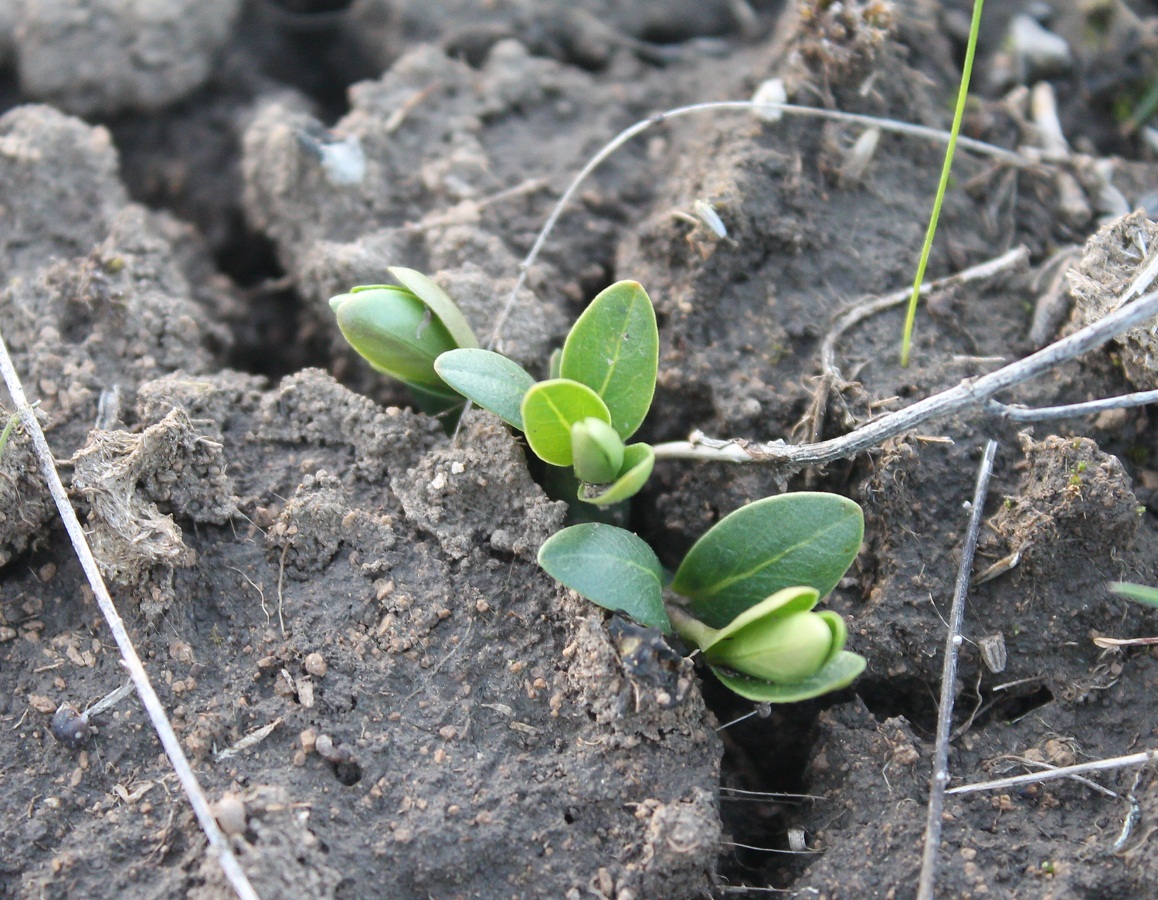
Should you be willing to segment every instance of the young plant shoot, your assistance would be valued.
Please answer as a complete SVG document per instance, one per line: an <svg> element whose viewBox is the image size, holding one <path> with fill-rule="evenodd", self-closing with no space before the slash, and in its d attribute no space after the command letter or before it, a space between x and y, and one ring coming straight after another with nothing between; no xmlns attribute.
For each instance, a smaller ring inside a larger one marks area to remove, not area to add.
<svg viewBox="0 0 1158 900"><path fill-rule="evenodd" d="M377 370L406 384L412 391L417 405L428 414L437 415L461 406L464 400L436 374L434 363L438 356L449 349L478 347L478 342L466 319L453 301L429 278L411 269L393 267L388 270L402 285L374 285L355 287L349 293L336 296L329 301L343 335L353 348Z"/></svg>
<svg viewBox="0 0 1158 900"><path fill-rule="evenodd" d="M552 359L550 378L540 383L507 357L482 349L456 349L442 354L433 365L441 380L481 407L490 410L524 433L531 451L550 466L571 467L580 483L577 499L604 507L629 498L641 489L654 468L654 450L645 443L626 444L645 418L654 396L658 366L658 332L653 304L640 284L621 280L599 293L573 326L558 357Z"/></svg>
<svg viewBox="0 0 1158 900"><path fill-rule="evenodd" d="M640 284L626 280L609 286L595 298L573 326L558 357L551 360L552 377L539 383L516 363L498 353L481 349L463 314L439 287L416 271L396 267L388 270L403 286L380 285L359 287L329 300L345 339L376 369L409 385L421 409L436 415L461 405L463 396L523 432L533 453L549 465L572 468L580 483L578 499L604 507L637 494L652 472L655 456L650 445L624 443L640 427L654 396L658 365L658 331L652 302Z"/></svg>
<svg viewBox="0 0 1158 900"><path fill-rule="evenodd" d="M863 515L856 503L835 494L800 492L759 500L728 515L702 536L683 559L670 585L670 592L686 599L665 606L662 565L650 547L635 534L606 524L581 524L561 530L543 544L538 557L540 565L557 580L597 604L670 634L672 630L703 652L706 662L723 684L736 693L757 702L795 702L840 689L851 683L865 669L865 658L843 649L848 631L839 615L830 611L813 612L820 598L830 592L851 565L863 539Z"/></svg>
<svg viewBox="0 0 1158 900"><path fill-rule="evenodd" d="M663 570L653 550L636 535L611 525L588 523L563 529L542 545L539 564L556 579L601 606L627 614L641 624L679 635L702 651L709 666L729 689L756 702L793 702L845 687L865 668L864 658L843 650L847 631L838 614L812 609L833 588L854 560L863 536L863 516L857 504L833 494L797 493L757 501L725 517L693 546L676 573L669 590L687 599L685 605L665 607ZM530 450L548 465L571 468L579 483L578 500L605 507L636 495L652 472L656 453L647 443L627 443L648 414L656 387L659 339L653 304L641 284L619 281L598 294L572 327L561 351L550 359L549 378L539 382L512 360L480 347L458 308L433 282L411 269L391 268L401 286L359 287L330 301L344 336L375 368L408 384L428 413L452 409L465 397L524 433Z"/></svg>

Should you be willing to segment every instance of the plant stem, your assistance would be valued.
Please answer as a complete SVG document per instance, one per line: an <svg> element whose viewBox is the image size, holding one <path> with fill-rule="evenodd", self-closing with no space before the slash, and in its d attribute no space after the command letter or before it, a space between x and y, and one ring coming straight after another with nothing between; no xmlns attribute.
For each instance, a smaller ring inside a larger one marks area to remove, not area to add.
<svg viewBox="0 0 1158 900"><path fill-rule="evenodd" d="M912 292L906 314L901 351L901 367L907 367L910 353L918 299L947 187L954 155L967 98L977 41L983 4L983 0L974 0L972 21L955 111L938 187L914 281Z"/></svg>
<svg viewBox="0 0 1158 900"><path fill-rule="evenodd" d="M667 611L674 630L684 639L695 646L701 648L711 643L717 634L717 630L694 618L678 607L668 605Z"/></svg>

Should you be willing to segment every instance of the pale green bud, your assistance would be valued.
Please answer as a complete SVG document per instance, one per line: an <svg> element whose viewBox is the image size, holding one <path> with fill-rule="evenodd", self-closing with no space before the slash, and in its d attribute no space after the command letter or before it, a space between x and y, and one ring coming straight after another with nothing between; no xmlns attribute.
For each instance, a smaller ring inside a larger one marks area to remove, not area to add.
<svg viewBox="0 0 1158 900"><path fill-rule="evenodd" d="M829 617L835 614L801 612L782 619L769 617L753 623L711 647L705 654L707 661L767 681L790 684L802 681L819 670L841 646Z"/></svg>
<svg viewBox="0 0 1158 900"><path fill-rule="evenodd" d="M790 684L801 682L817 673L843 649L848 631L839 615L831 611L811 612L819 598L816 589L801 587L783 589L747 610L722 629L713 629L685 615L672 617L673 625L680 634L700 647L710 664L773 683Z"/></svg>
<svg viewBox="0 0 1158 900"><path fill-rule="evenodd" d="M436 394L449 395L455 394L434 371L434 362L440 354L458 346L440 319L409 289L392 286L376 286L371 288L355 289L349 293L333 297L329 302L336 315L340 330L351 346L377 370L416 388Z"/></svg>
<svg viewBox="0 0 1158 900"><path fill-rule="evenodd" d="M571 424L571 439L574 471L578 480L591 484L606 484L615 480L623 467L625 445L619 435L610 424L592 416Z"/></svg>

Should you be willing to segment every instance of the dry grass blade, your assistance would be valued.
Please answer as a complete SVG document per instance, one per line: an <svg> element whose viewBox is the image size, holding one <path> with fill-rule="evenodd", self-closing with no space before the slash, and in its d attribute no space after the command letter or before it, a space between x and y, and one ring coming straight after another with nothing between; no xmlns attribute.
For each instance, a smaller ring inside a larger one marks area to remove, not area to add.
<svg viewBox="0 0 1158 900"><path fill-rule="evenodd" d="M244 900L258 900L258 896L232 852L227 839L218 826L204 795L107 589L94 556L56 470L52 454L36 416L28 403L1 332L0 334L0 371L25 429L31 439L47 486L54 500L79 560L120 651L123 662L140 698L224 873L237 895Z"/></svg>

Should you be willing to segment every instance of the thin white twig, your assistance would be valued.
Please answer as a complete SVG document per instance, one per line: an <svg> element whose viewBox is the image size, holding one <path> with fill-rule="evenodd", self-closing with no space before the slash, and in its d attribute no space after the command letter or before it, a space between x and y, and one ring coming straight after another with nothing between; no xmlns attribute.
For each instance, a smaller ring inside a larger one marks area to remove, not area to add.
<svg viewBox="0 0 1158 900"><path fill-rule="evenodd" d="M1109 797L1120 800L1125 799L1122 795L1092 780L1080 775L1070 775L1072 780L1085 785ZM1055 770L1059 767L1046 762L1018 756L1003 757L1021 764L1043 770Z"/></svg>
<svg viewBox="0 0 1158 900"><path fill-rule="evenodd" d="M201 788L111 598L89 544L56 470L51 450L34 412L28 402L3 337L0 331L0 371L26 432L30 436L47 486L54 500L79 560L120 651L123 662L206 836L230 885L242 900L258 900L258 896L231 850L227 839L219 827Z"/></svg>
<svg viewBox="0 0 1158 900"><path fill-rule="evenodd" d="M959 649L962 643L961 628L971 575L997 443L991 439L986 446L978 472L970 517L950 613L942 675L932 781L927 813L924 848L917 896L918 900L932 900L940 845L945 789L949 779L948 757Z"/></svg>
<svg viewBox="0 0 1158 900"><path fill-rule="evenodd" d="M745 849L775 854L794 855L812 855L819 854L821 851L810 849L798 850L771 848L762 847L729 841L721 841L720 846Z"/></svg>
<svg viewBox="0 0 1158 900"><path fill-rule="evenodd" d="M760 443L734 439L719 441L695 431L689 440L658 444L653 448L657 459L692 459L723 462L748 463L754 462L775 465L786 473L852 456L877 446L886 439L905 433L932 420L946 417L970 407L980 406L991 397L1087 352L1158 314L1158 291L1154 291L1068 336L1024 358L986 375L965 380L958 385L873 421L843 436L816 443L789 445L782 440Z"/></svg>
<svg viewBox="0 0 1158 900"><path fill-rule="evenodd" d="M896 120L832 110L783 103L758 103L751 101L720 101L695 104L665 111L635 123L622 131L596 152L575 177L556 204L527 255L520 264L518 278L495 322L486 347L493 350L528 275L542 248L564 210L588 176L603 162L628 141L655 125L674 119L705 112L736 111L779 111L789 115L818 118L877 128L889 132L914 136L940 143L947 143L952 139L949 132ZM1035 164L1029 157L985 142L959 137L957 146L1010 164L1023 166Z"/></svg>
<svg viewBox="0 0 1158 900"><path fill-rule="evenodd" d="M1019 405L1007 405L991 399L985 402L984 408L987 413L1012 421L1021 422L1039 422L1063 419L1092 414L1108 410L1132 408L1158 402L1158 390L1151 390L1091 401L1052 407L1027 408Z"/></svg>
<svg viewBox="0 0 1158 900"><path fill-rule="evenodd" d="M946 791L946 795L954 795L1009 788L1063 778L1095 771L1103 771L1150 763L1158 760L1158 749L1152 749L1143 752L1022 775L980 783L959 786Z"/></svg>

